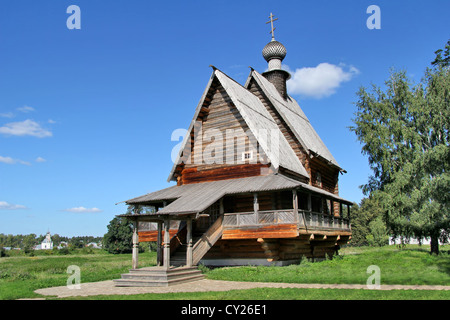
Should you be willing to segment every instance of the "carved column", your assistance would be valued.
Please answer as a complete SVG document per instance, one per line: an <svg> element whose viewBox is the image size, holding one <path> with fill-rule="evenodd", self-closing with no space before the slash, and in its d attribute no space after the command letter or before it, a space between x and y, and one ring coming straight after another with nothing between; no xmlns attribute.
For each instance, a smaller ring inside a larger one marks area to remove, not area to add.
<svg viewBox="0 0 450 320"><path fill-rule="evenodd" d="M170 232L169 234L170 226L170 220L165 220L164 223L164 260L163 264L164 268L169 269L170 267Z"/></svg>
<svg viewBox="0 0 450 320"><path fill-rule="evenodd" d="M295 190L292 190L293 196L293 210L295 221L298 221L298 201L297 190L293 189Z"/></svg>
<svg viewBox="0 0 450 320"><path fill-rule="evenodd" d="M133 223L133 234L132 239L133 243L132 252L132 269L137 269L138 267L138 251L139 247L138 236L138 222L136 218Z"/></svg>
<svg viewBox="0 0 450 320"><path fill-rule="evenodd" d="M163 254L162 249L162 235L163 223L162 221L158 221L157 224L158 229L157 238L157 266L161 266L163 264L162 257Z"/></svg>
<svg viewBox="0 0 450 320"><path fill-rule="evenodd" d="M187 222L186 220L187 226L187 233L186 240L187 244L186 259L186 266L188 267L192 267L193 261L193 249L192 230L192 218L188 218Z"/></svg>
<svg viewBox="0 0 450 320"><path fill-rule="evenodd" d="M259 211L258 194L256 193L254 193L254 201L253 205L254 209L254 213L256 217L256 224L260 223L259 222Z"/></svg>

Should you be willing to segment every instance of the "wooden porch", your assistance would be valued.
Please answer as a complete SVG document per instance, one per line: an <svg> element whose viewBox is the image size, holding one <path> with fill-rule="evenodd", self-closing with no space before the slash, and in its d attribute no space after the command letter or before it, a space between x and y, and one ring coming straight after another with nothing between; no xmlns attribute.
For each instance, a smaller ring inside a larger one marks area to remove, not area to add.
<svg viewBox="0 0 450 320"><path fill-rule="evenodd" d="M342 217L316 212L304 210L285 209L279 210L257 211L237 213L224 213L223 232L222 239L268 238L291 238L299 236L301 234L323 232L332 233L338 235L351 235L351 228L350 219Z"/></svg>
<svg viewBox="0 0 450 320"><path fill-rule="evenodd" d="M124 275L121 284L130 284L129 278L138 280L150 278L145 271L138 274L138 242L157 241L157 271L166 270L164 285L170 285L169 274L175 268L194 268L200 263L208 265L236 265L276 263L278 265L297 263L304 257L314 260L332 256L338 250L340 245L347 243L351 236L350 209L351 203L330 193L281 177L257 177L231 181L224 181L177 187L185 193L181 196L178 192L178 199L173 189L168 190L170 196L158 195L158 199L136 202L133 214L120 215L133 221L133 255L132 268L129 275ZM230 186L263 191L231 193L226 194L222 186ZM141 213L140 206L155 206L154 213ZM301 187L292 188L282 188L287 183L299 183ZM185 281L195 280L201 277L190 277L190 270ZM268 182L276 182L279 189L273 191L274 184ZM251 183L244 188L240 185L245 181Z"/></svg>

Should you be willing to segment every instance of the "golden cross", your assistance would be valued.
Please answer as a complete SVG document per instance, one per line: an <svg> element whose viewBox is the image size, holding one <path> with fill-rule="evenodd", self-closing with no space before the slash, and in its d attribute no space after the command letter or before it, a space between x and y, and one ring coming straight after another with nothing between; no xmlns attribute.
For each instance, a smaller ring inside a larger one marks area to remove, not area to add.
<svg viewBox="0 0 450 320"><path fill-rule="evenodd" d="M274 30L277 29L273 27L273 22L279 19L277 18L273 19L274 17L272 13L270 13L269 19L271 20L267 22L266 23L266 24L271 23L271 29L270 33L272 34L272 40L275 40L274 35Z"/></svg>

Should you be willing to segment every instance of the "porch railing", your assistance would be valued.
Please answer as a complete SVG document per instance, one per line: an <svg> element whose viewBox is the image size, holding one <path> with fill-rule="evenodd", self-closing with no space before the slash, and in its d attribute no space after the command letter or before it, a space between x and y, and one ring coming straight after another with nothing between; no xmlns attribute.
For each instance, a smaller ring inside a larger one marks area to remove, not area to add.
<svg viewBox="0 0 450 320"><path fill-rule="evenodd" d="M306 228L316 228L347 230L351 229L350 221L346 218L338 217L322 213L303 210L298 210L298 214L295 214L292 209L288 209L284 210L275 210L251 212L233 213L225 213L223 223L224 227L238 227L264 225L270 225L296 223L301 227L306 225Z"/></svg>

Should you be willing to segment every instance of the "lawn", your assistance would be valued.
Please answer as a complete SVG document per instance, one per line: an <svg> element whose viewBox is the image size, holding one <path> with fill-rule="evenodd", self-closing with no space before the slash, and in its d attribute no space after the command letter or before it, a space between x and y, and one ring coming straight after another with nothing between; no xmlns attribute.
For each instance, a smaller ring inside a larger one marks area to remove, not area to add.
<svg viewBox="0 0 450 320"><path fill-rule="evenodd" d="M317 262L302 261L299 265L293 265L285 267L263 267L249 266L208 269L202 266L202 269L208 279L272 282L307 283L328 283L365 284L369 275L366 271L368 266L377 265L380 269L381 284L394 284L415 285L419 284L436 285L450 285L450 245L441 247L441 256L430 256L427 247L409 246L401 250L395 247L371 248L346 248L341 251L341 255L332 260ZM67 266L74 265L80 267L82 282L91 282L121 278L119 274L129 272L131 261L131 254L113 255L99 249L93 254L74 254L63 256L54 255L29 257L23 256L0 258L0 299L11 299L41 297L32 291L41 288L66 285L68 277ZM161 299L242 300L269 299L286 300L299 299L313 300L320 299L430 299L450 299L450 291L427 291L397 290L389 291L333 289L299 289L262 288L247 290L234 290L226 292L147 294L128 296L97 296L92 299L148 299L157 300ZM146 252L139 255L140 267L154 265L156 261L155 253Z"/></svg>
<svg viewBox="0 0 450 320"><path fill-rule="evenodd" d="M299 265L293 265L285 267L275 267L253 266L210 269L204 269L209 279L240 281L273 282L300 283L353 284L366 284L368 277L367 268L373 264L380 268L380 278L381 284L424 285L450 285L450 261L449 246L443 247L440 256L433 256L428 253L428 248L411 245L401 250L394 246L388 246L381 248L346 248L341 251L340 255L332 260L317 262L302 261Z"/></svg>
<svg viewBox="0 0 450 320"><path fill-rule="evenodd" d="M40 295L33 293L35 289L66 285L68 279L71 274L67 273L67 268L72 265L80 267L80 278L81 282L93 282L120 278L121 273L127 273L131 266L131 254L112 255L102 250L94 250L93 254L79 254L61 255L41 255L32 257L24 256L19 256L0 258L0 300L5 299L13 299L35 297L40 297ZM156 261L156 253L150 253L146 252L139 255L140 265L145 266L155 265Z"/></svg>
<svg viewBox="0 0 450 320"><path fill-rule="evenodd" d="M85 297L78 297L68 298L65 300L450 300L450 291L422 290L391 290L387 291L375 290L353 289L311 289L289 288L254 288L256 289L237 290L214 292L195 292L179 293L124 295L105 295Z"/></svg>

